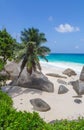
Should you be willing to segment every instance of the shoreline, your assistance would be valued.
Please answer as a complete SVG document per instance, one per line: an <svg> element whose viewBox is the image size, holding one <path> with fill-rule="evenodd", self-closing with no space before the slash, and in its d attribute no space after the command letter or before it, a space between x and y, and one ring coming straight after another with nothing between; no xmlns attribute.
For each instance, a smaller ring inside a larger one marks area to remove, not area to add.
<svg viewBox="0 0 84 130"><path fill-rule="evenodd" d="M59 70L63 71L68 68L72 69L79 75L82 69L83 65L83 64L76 63L66 62L52 62L40 61L41 66L49 69L50 67L50 69Z"/></svg>

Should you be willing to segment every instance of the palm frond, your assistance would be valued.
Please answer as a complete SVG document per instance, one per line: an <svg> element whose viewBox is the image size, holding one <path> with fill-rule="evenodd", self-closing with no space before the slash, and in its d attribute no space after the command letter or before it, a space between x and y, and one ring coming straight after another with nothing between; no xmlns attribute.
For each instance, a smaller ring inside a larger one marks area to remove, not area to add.
<svg viewBox="0 0 84 130"><path fill-rule="evenodd" d="M47 62L48 62L48 58L47 60L46 56L42 55L40 57L46 61Z"/></svg>
<svg viewBox="0 0 84 130"><path fill-rule="evenodd" d="M49 54L51 50L47 47L43 46L39 47L38 48L38 54L39 56L44 55L45 55Z"/></svg>

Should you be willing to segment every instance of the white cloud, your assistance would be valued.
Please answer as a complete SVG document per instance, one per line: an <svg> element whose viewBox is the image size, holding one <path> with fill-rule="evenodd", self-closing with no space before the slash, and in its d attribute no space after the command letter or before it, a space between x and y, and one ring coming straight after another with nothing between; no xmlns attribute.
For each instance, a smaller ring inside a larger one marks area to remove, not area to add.
<svg viewBox="0 0 84 130"><path fill-rule="evenodd" d="M49 16L48 19L50 22L53 21L53 16Z"/></svg>
<svg viewBox="0 0 84 130"><path fill-rule="evenodd" d="M71 32L75 32L80 31L79 27L75 27L69 24L61 24L57 27L55 27L55 30L58 32L62 33Z"/></svg>

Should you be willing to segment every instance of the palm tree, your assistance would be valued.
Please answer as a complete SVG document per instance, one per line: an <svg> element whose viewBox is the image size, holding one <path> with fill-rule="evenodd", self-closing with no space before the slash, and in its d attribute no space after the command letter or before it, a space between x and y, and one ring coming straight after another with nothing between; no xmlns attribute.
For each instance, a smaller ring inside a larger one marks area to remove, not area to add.
<svg viewBox="0 0 84 130"><path fill-rule="evenodd" d="M51 51L50 50L48 47L42 46L41 47L42 43L44 43L48 40L45 38L45 34L43 33L39 33L39 30L34 28L29 28L28 30L24 29L25 30L21 32L21 37L22 43L24 46L23 52L21 49L20 58L19 58L20 60L23 56L23 60L21 66L21 70L19 74L19 78L25 66L27 67L27 68L28 73L32 74L33 69L35 72L37 69L38 68L41 72L41 67L40 65L38 56L40 56L46 60L47 61L48 61L45 56L47 54ZM26 52L24 51L26 46L26 49L27 47Z"/></svg>
<svg viewBox="0 0 84 130"><path fill-rule="evenodd" d="M31 74L32 74L32 71L36 71L37 69L38 68L41 72L41 67L39 61L38 55L37 54L37 50L35 42L28 42L28 45L25 53L23 59L21 66L21 70L18 77L20 77L21 74L25 66L26 66L27 70L28 73Z"/></svg>
<svg viewBox="0 0 84 130"><path fill-rule="evenodd" d="M21 32L21 39L23 43L27 45L29 41L30 42L31 41L36 43L37 53L37 55L42 57L43 58L47 61L48 61L45 56L46 55L50 53L50 49L47 47L41 45L43 44L48 41L47 40L45 37L45 34L44 33L40 33L39 30L32 27L32 28L27 29L23 29L25 30Z"/></svg>

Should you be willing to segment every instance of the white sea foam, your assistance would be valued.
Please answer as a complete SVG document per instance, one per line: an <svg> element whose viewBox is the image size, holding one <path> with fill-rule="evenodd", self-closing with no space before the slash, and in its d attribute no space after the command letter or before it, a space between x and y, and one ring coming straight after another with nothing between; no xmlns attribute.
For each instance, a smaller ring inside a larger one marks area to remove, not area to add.
<svg viewBox="0 0 84 130"><path fill-rule="evenodd" d="M74 70L78 73L80 73L83 66L83 64L76 63L66 62L45 62L41 61L42 65L49 67L56 68L65 69L70 68Z"/></svg>

